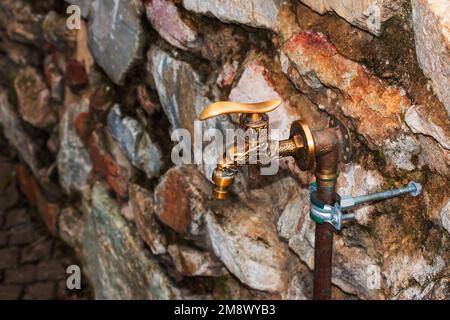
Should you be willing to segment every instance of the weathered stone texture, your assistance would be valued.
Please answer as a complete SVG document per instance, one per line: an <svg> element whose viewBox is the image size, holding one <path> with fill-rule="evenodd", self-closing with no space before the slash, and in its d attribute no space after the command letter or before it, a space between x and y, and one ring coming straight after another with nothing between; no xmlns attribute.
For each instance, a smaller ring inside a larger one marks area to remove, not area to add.
<svg viewBox="0 0 450 320"><path fill-rule="evenodd" d="M89 18L89 44L97 63L115 83L122 84L128 71L135 65L138 60L143 58L144 32L141 24L140 17L142 10L142 4L136 0L130 1L119 0L109 1L96 0L92 2Z"/></svg>
<svg viewBox="0 0 450 320"><path fill-rule="evenodd" d="M44 17L40 14L34 13L30 3L12 0L7 0L1 2L0 9L0 25L6 32L9 38L15 41L39 46L42 42L42 31L41 24Z"/></svg>
<svg viewBox="0 0 450 320"><path fill-rule="evenodd" d="M238 204L227 207L226 216L220 218L210 213L206 218L206 226L213 251L234 275L244 283L255 289L272 292L281 292L286 290L288 277L287 268L289 254L286 248L278 239L275 227L271 219L271 212L260 210L256 212L250 209L244 209Z"/></svg>
<svg viewBox="0 0 450 320"><path fill-rule="evenodd" d="M277 17L279 13L283 0L270 0L266 1L262 0L238 1L234 0L230 1L225 1L215 0L211 1L191 0L183 0L183 6L188 10L198 13L211 15L225 22L239 23L256 27L271 29L276 29Z"/></svg>
<svg viewBox="0 0 450 320"><path fill-rule="evenodd" d="M68 207L61 210L58 220L58 233L61 239L73 247L79 247L82 242L83 230L84 226L82 214L76 208Z"/></svg>
<svg viewBox="0 0 450 320"><path fill-rule="evenodd" d="M440 212L441 220L442 227L445 228L450 234L450 200L449 200L446 205L442 208Z"/></svg>
<svg viewBox="0 0 450 320"><path fill-rule="evenodd" d="M411 103L400 88L392 87L370 74L363 66L340 55L332 43L327 40L323 35L311 32L303 32L293 36L282 48L282 62L283 70L294 82L300 89L310 94L312 99L322 106L326 111L333 112L342 111L344 115L351 118L355 124L355 130L364 135L371 147L383 145L384 141L390 138L400 130L401 123L399 116ZM375 123L383 123L383 127L376 126Z"/></svg>
<svg viewBox="0 0 450 320"><path fill-rule="evenodd" d="M215 128L223 131L227 128L233 127L226 116L212 118L202 122L197 119L200 113L208 104L212 103L208 95L210 88L202 76L192 68L190 64L172 57L168 52L164 51L154 45L147 54L149 62L148 69L156 88L163 111L171 125L171 130L182 129L187 130L191 136L190 141L187 139L182 141L182 144L189 148L195 144L194 138L200 131ZM203 158L200 168L207 178L210 179L213 167L216 163L216 159L207 159ZM197 141L197 149L201 145L202 141Z"/></svg>
<svg viewBox="0 0 450 320"><path fill-rule="evenodd" d="M383 269L383 276L385 277L386 285L392 289L393 296L402 299L426 299L428 289L425 285L437 277L446 265L445 261L439 256L428 262L421 253L415 253L411 256L406 254L393 257L387 260ZM408 290L406 288L411 281L416 281L420 287L414 286L409 286Z"/></svg>
<svg viewBox="0 0 450 320"><path fill-rule="evenodd" d="M351 164L350 163L340 175L338 179L337 189L339 194L355 196L367 194L382 190L383 178L377 171L373 170L367 171L359 165ZM357 222L364 225L371 221L371 215L374 210L374 204L369 204L353 210Z"/></svg>
<svg viewBox="0 0 450 320"><path fill-rule="evenodd" d="M424 106L413 106L407 110L405 114L405 122L411 129L415 133L419 133L433 137L444 149L450 150L450 122L443 120L444 124L444 128L434 122L427 113Z"/></svg>
<svg viewBox="0 0 450 320"><path fill-rule="evenodd" d="M154 200L153 199L153 194L147 190L137 185L132 184L130 188L130 200L133 210L138 231L143 239L150 248L153 254L157 255L167 253L167 239L156 219L156 214L153 207Z"/></svg>
<svg viewBox="0 0 450 320"><path fill-rule="evenodd" d="M208 198L204 196L209 193L210 188L207 182L193 166L179 168L175 167L169 170L162 179L162 180L155 190L155 196L154 209L157 216L160 221L178 233L193 237L198 236L205 232L203 225L203 216L208 209L202 202Z"/></svg>
<svg viewBox="0 0 450 320"><path fill-rule="evenodd" d="M37 147L30 136L26 133L20 120L17 114L14 112L13 107L8 100L7 96L4 92L0 91L0 122L4 130L6 137L15 148L33 172L35 176L39 176L39 170L41 166L38 160L37 153Z"/></svg>
<svg viewBox="0 0 450 320"><path fill-rule="evenodd" d="M105 179L108 184L119 197L125 198L128 192L128 181L131 179L132 169L131 165L117 144L106 129L102 128L97 128L91 135L88 142L88 149L94 172Z"/></svg>
<svg viewBox="0 0 450 320"><path fill-rule="evenodd" d="M107 119L108 127L112 135L118 142L121 149L132 164L145 172L148 178L152 178L158 176L161 168L161 153L158 146L153 143L148 133L146 133L142 125L136 120L132 118L122 116L119 105L115 105L110 112Z"/></svg>
<svg viewBox="0 0 450 320"><path fill-rule="evenodd" d="M92 163L90 159L89 154L83 143L77 133L74 122L76 117L81 113L88 111L88 102L84 99L77 103L69 104L66 109L60 123L60 127L59 131L60 137L60 145L57 160L60 182L65 191L69 193L73 191L81 191L86 185L86 181L92 169Z"/></svg>
<svg viewBox="0 0 450 320"><path fill-rule="evenodd" d="M219 276L226 275L227 271L219 260L210 252L203 252L187 246L170 245L168 248L168 252L174 263L177 271L186 276Z"/></svg>
<svg viewBox="0 0 450 320"><path fill-rule="evenodd" d="M42 191L40 187L32 174L28 170L24 165L19 165L17 169L17 177L19 182L20 188L27 198L29 202L37 208L41 216L43 222L44 222L51 234L56 235L58 226L57 225L59 210L58 205L49 201L46 196Z"/></svg>
<svg viewBox="0 0 450 320"><path fill-rule="evenodd" d="M211 103L206 94L208 87L203 83L199 74L187 63L173 58L168 52L164 51L154 45L147 54L149 62L149 71L153 78L163 110L169 121L173 129L184 128L193 134L194 132L194 121L198 120L198 116L205 106ZM206 120L206 126L210 127L214 127L218 121L217 119Z"/></svg>
<svg viewBox="0 0 450 320"><path fill-rule="evenodd" d="M283 45L281 59L283 72L287 75L298 89L306 94L321 109L341 117L343 115L348 118L347 124L363 137L369 148L383 151L389 166L399 169L410 171L415 169L413 158L420 154L420 144L403 125L402 116L411 106L411 102L402 88L389 85L384 81L374 76L363 66L340 55L333 44L323 35L308 31L296 35Z"/></svg>
<svg viewBox="0 0 450 320"><path fill-rule="evenodd" d="M234 203L219 203L212 208L208 206L210 190L204 177L192 167L173 168L167 173L162 182L155 191L155 210L159 220L186 238L194 240L199 244L211 249L233 275L252 288L275 293L280 293L287 289L288 277L285 273L288 268L289 253L285 244L279 241L272 216L277 209L271 206L282 207L285 201L278 199L270 200L270 188L258 191L253 194L258 199L244 198ZM254 210L261 201L266 203L266 210ZM182 270L181 266L177 267Z"/></svg>
<svg viewBox="0 0 450 320"><path fill-rule="evenodd" d="M323 14L330 12L334 12L338 15L346 20L350 23L371 33L378 36L382 33L384 23L393 16L396 11L399 10L399 4L393 0L323 0L299 0L318 13Z"/></svg>
<svg viewBox="0 0 450 320"><path fill-rule="evenodd" d="M43 37L46 43L54 46L63 50L71 50L75 44L77 31L67 29L67 18L59 14L55 11L49 11L45 16L42 25Z"/></svg>
<svg viewBox="0 0 450 320"><path fill-rule="evenodd" d="M44 61L44 74L46 82L51 92L51 98L55 101L62 102L63 98L64 86L63 79L64 81L62 70L60 70L58 63L58 55L47 55Z"/></svg>
<svg viewBox="0 0 450 320"><path fill-rule="evenodd" d="M433 88L436 94L445 106L450 116L450 93L448 89L450 86L450 80L449 76L450 72L450 19L449 17L450 5L447 1L431 0L411 0L412 10L412 17L414 29L415 44L418 61L426 76L430 78L432 83Z"/></svg>
<svg viewBox="0 0 450 320"><path fill-rule="evenodd" d="M248 63L237 84L231 91L229 97L230 101L237 101L247 103L259 102L269 100L281 98L280 94L275 87L272 79L271 78L269 70L256 60L253 60ZM274 139L285 139L289 138L290 123L300 118L297 110L286 101L285 101L276 109L268 113L269 117L269 125L271 129L274 129L271 137ZM274 134L276 130L278 130L278 135Z"/></svg>
<svg viewBox="0 0 450 320"><path fill-rule="evenodd" d="M173 2L166 0L147 0L145 3L146 14L154 29L157 30L162 38L172 45L180 49L185 50L191 49L197 47L201 41L199 36L196 31L186 24L183 20L177 8Z"/></svg>
<svg viewBox="0 0 450 320"><path fill-rule="evenodd" d="M55 123L56 121L56 115L50 104L50 92L46 87L42 78L35 69L29 67L20 71L20 72L15 79L14 84L18 100L19 107L19 111L25 121L37 127L46 127Z"/></svg>
<svg viewBox="0 0 450 320"><path fill-rule="evenodd" d="M86 261L87 273L93 283L96 298L101 299L172 299L180 297L180 291L176 289L157 262L146 253L141 240L120 214L118 204L108 195L106 187L101 184L95 184L92 191L92 211L85 215L85 227L82 246Z"/></svg>

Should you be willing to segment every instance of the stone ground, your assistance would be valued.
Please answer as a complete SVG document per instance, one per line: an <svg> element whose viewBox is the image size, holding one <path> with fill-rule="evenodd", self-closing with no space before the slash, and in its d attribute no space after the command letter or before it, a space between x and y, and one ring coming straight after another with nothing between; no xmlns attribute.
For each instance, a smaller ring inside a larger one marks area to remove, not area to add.
<svg viewBox="0 0 450 320"><path fill-rule="evenodd" d="M52 236L40 220L35 209L30 206L16 186L14 168L17 161L0 135L0 299L88 299L92 296L90 288L85 279L81 279L82 289L69 291L66 287L67 276L66 271L67 265L80 264L73 250L60 240Z"/></svg>

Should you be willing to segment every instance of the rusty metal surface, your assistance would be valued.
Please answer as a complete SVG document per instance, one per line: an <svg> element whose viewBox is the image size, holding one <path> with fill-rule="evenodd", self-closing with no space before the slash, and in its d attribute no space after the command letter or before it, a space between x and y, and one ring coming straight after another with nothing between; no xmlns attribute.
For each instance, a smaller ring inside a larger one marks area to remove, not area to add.
<svg viewBox="0 0 450 320"><path fill-rule="evenodd" d="M347 126L344 125L337 117L333 116L331 116L329 126L332 127L336 127L339 129L340 133L340 161L341 161L346 164L350 163L352 159L353 155L353 149L351 136L350 131Z"/></svg>
<svg viewBox="0 0 450 320"><path fill-rule="evenodd" d="M314 279L313 298L316 300L326 300L331 299L332 252L333 250L333 225L326 223L322 224L316 224L315 237L315 246L314 269Z"/></svg>
<svg viewBox="0 0 450 320"><path fill-rule="evenodd" d="M315 237L314 275L314 281L313 298L317 300L326 300L331 299L331 287L332 265L333 243L333 237L334 229L332 225L328 223L321 224L316 224ZM317 197L326 204L333 205L336 200L337 196L333 188L324 187L319 181L318 184Z"/></svg>
<svg viewBox="0 0 450 320"><path fill-rule="evenodd" d="M327 300L331 298L332 255L333 251L333 237L334 229L332 225L328 223L320 224L316 223L315 240L314 273L314 281L313 298L319 300ZM317 189L316 193L317 199L321 201L325 204L332 205L339 200L339 196L335 191L335 187L337 176L337 163L339 159L338 143L330 151L317 157L317 164L316 175Z"/></svg>

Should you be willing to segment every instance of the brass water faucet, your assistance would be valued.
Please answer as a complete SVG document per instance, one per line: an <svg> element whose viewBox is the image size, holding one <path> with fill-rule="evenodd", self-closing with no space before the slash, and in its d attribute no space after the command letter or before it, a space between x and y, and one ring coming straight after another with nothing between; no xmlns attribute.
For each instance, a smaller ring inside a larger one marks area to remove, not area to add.
<svg viewBox="0 0 450 320"><path fill-rule="evenodd" d="M234 146L227 150L215 168L212 178L215 184L214 194L217 199L225 199L230 185L234 182L234 178L240 167L244 164L250 163L250 151L256 151L267 150L270 157L276 155L280 158L292 156L301 170L310 170L315 167L316 182L310 185L310 218L316 222L314 252L314 280L313 293L314 299L331 299L331 292L333 233L337 230L341 230L342 221L354 219L354 214L342 212L350 209L356 205L370 201L377 201L408 194L415 196L420 195L421 187L419 183L412 182L404 188L355 197L347 196L342 197L336 193L336 185L339 163L350 163L352 154L352 144L349 130L335 117L331 116L328 128L317 130L310 130L309 126L300 120L294 121L291 126L289 139L279 141L278 146L274 148L268 139L268 117L267 113L275 109L281 104L281 100L273 100L254 104L244 104L232 102L219 102L209 105L200 115L200 121L222 114L233 113L240 113L240 127L264 139L251 141L246 134L243 150L239 150Z"/></svg>
<svg viewBox="0 0 450 320"><path fill-rule="evenodd" d="M330 127L325 129L312 131L307 124L300 120L294 121L291 126L289 139L282 140L274 143L268 139L269 125L269 117L267 113L276 109L283 102L279 99L257 103L242 103L222 101L208 105L199 116L200 120L205 120L218 115L236 113L240 113L239 122L242 129L247 132L241 149L235 144L226 151L213 172L212 179L215 184L214 195L217 199L225 199L228 193L228 189L234 181L236 175L242 165L252 163L261 164L259 156L264 150L270 159L292 156L301 170L311 170L317 161L318 169L316 173L317 180L323 181L334 186L337 176L337 169L339 161L349 162L351 157L351 144L350 135L347 128L336 119L330 120ZM252 151L256 156L255 161L251 162Z"/></svg>

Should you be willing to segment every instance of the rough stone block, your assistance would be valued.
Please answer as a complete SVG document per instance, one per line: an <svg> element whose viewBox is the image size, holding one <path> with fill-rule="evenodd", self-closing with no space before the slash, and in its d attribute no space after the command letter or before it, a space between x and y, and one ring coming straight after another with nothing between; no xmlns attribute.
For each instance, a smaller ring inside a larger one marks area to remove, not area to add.
<svg viewBox="0 0 450 320"><path fill-rule="evenodd" d="M288 20L291 24L288 29L292 29L292 23L295 24L288 9L287 1L283 0L253 0L243 1L231 0L227 1L215 0L210 1L194 0L183 0L183 6L188 10L197 13L213 16L224 22L231 23L237 23L247 25L252 27L268 29L277 32L284 33L287 25L284 20Z"/></svg>
<svg viewBox="0 0 450 320"><path fill-rule="evenodd" d="M82 214L75 209L70 207L68 207L61 210L58 223L58 229L59 235L63 241L73 247L77 247L81 244L84 224L83 223Z"/></svg>
<svg viewBox="0 0 450 320"><path fill-rule="evenodd" d="M404 250L395 255L391 255L385 260L381 270L383 277L385 280L385 286L389 288L392 296L401 299L411 299L415 296L419 299L426 299L426 290L424 290L426 286L431 280L440 278L446 267L446 263L441 256L437 256L428 258L422 252L408 252ZM409 285L412 282L416 282L422 289Z"/></svg>
<svg viewBox="0 0 450 320"><path fill-rule="evenodd" d="M186 276L205 276L209 277L213 276L215 277L224 275L228 273L221 262L210 252L203 252L187 246L170 245L168 248L168 253L171 257L177 271Z"/></svg>
<svg viewBox="0 0 450 320"><path fill-rule="evenodd" d="M420 106L414 105L407 110L405 114L405 122L411 129L414 133L418 133L429 136L433 137L444 149L450 150L450 121L447 119L439 119L442 124L438 124L432 117L431 112L427 111L424 106Z"/></svg>
<svg viewBox="0 0 450 320"><path fill-rule="evenodd" d="M64 88L64 81L63 72L59 69L58 60L62 60L61 56L56 53L52 55L47 55L44 60L44 76L47 84L51 92L51 97L54 101L61 102L63 98Z"/></svg>
<svg viewBox="0 0 450 320"><path fill-rule="evenodd" d="M131 166L119 147L115 147L116 142L111 138L109 133L103 128L98 128L92 133L88 143L88 147L94 171L102 177L105 178L108 184L116 193L118 195L123 198L128 194L128 181L131 176ZM111 146L110 151L106 146Z"/></svg>
<svg viewBox="0 0 450 320"><path fill-rule="evenodd" d="M20 114L25 121L39 128L44 128L54 124L57 119L55 112L51 107L50 100L51 93L46 86L41 75L34 68L28 67L21 70L14 80L14 86L17 96Z"/></svg>
<svg viewBox="0 0 450 320"><path fill-rule="evenodd" d="M148 178L151 178L159 176L161 165L161 152L159 148L152 140L141 124L137 120L130 117L123 117L119 105L115 105L110 112L107 120L108 128L112 135L119 145L124 154L132 164L145 172Z"/></svg>
<svg viewBox="0 0 450 320"><path fill-rule="evenodd" d="M26 133L22 124L18 116L14 111L13 106L11 105L5 92L0 89L0 122L3 127L5 136L12 146L17 150L21 157L31 169L35 176L39 176L40 162L39 164L37 153L37 148L31 137Z"/></svg>
<svg viewBox="0 0 450 320"><path fill-rule="evenodd" d="M210 190L210 187L207 182L194 167L176 167L171 169L165 174L160 183L155 190L155 196L154 209L157 216L161 222L181 234L185 234L198 235L198 233L203 231L201 227L201 219L207 210L201 201Z"/></svg>
<svg viewBox="0 0 450 320"><path fill-rule="evenodd" d="M3 270L8 268L12 268L16 266L18 262L19 254L19 248L9 247L8 248L0 249L0 270Z"/></svg>
<svg viewBox="0 0 450 320"><path fill-rule="evenodd" d="M59 14L53 10L49 10L45 16L42 24L43 36L45 43L45 45L54 47L62 51L71 50L74 46L76 40L77 30L75 29L68 29L67 26L68 16L63 14Z"/></svg>
<svg viewBox="0 0 450 320"><path fill-rule="evenodd" d="M130 187L130 200L133 210L138 231L143 239L151 249L152 253L156 255L167 253L167 239L156 219L156 214L153 207L154 200L153 199L153 194L149 191L137 185L133 184Z"/></svg>
<svg viewBox="0 0 450 320"><path fill-rule="evenodd" d="M61 185L68 194L75 191L80 191L86 186L87 180L92 168L92 164L88 152L76 131L75 122L76 117L81 113L88 111L88 100L83 99L77 103L68 104L59 125L60 145L57 160L57 164Z"/></svg>
<svg viewBox="0 0 450 320"><path fill-rule="evenodd" d="M109 196L105 185L98 183L93 187L92 196L92 211L85 213L85 229L82 248L84 253L86 275L90 278L97 299L175 299L181 297L181 293L173 284L156 261L144 249L142 241L121 215L119 211L119 206L116 201Z"/></svg>
<svg viewBox="0 0 450 320"><path fill-rule="evenodd" d="M434 91L446 108L449 115L450 115L450 79L450 53L449 49L450 45L450 19L449 17L450 5L447 1L433 0L411 0L416 53L420 65L426 76L431 79Z"/></svg>
<svg viewBox="0 0 450 320"><path fill-rule="evenodd" d="M25 1L15 0L6 0L1 2L0 7L0 25L3 30L5 30L9 38L15 41L35 45L41 45L43 41L42 36L43 36L41 24L44 18L42 15L33 11L31 4Z"/></svg>
<svg viewBox="0 0 450 320"><path fill-rule="evenodd" d="M229 100L245 103L252 103L275 99L281 99L280 94L275 87L274 82L270 75L269 71L262 63L257 60L252 60L247 63L243 72L237 84L231 91L229 96ZM269 135L273 139L285 139L289 138L290 128L291 123L301 118L295 107L291 106L288 101L284 101L277 109L268 113L269 119L269 126L271 130L276 129ZM277 135L273 134L275 130L279 131Z"/></svg>
<svg viewBox="0 0 450 320"><path fill-rule="evenodd" d="M143 49L145 37L140 18L142 11L142 2L135 0L118 0L110 1L96 0L92 2L89 18L89 45L97 63L116 84L123 84L127 73L139 60L143 58Z"/></svg>
<svg viewBox="0 0 450 320"><path fill-rule="evenodd" d="M358 196L380 191L383 184L383 178L376 170L366 170L359 165L353 163L346 166L344 171L340 173L337 183L337 192L341 195L345 195ZM373 204L368 204L360 208L356 208L351 212L355 214L355 218L358 223L364 225L373 220L371 214L375 209Z"/></svg>
<svg viewBox="0 0 450 320"><path fill-rule="evenodd" d="M440 211L441 223L442 227L449 233L450 233L450 199L443 208L442 207Z"/></svg>
<svg viewBox="0 0 450 320"><path fill-rule="evenodd" d="M19 164L17 171L17 175L20 187L22 191L25 195L30 203L37 207L40 215L47 227L50 232L54 235L56 235L57 229L57 218L59 211L58 205L47 200L45 196L42 192L34 177L28 171L25 166Z"/></svg>
<svg viewBox="0 0 450 320"><path fill-rule="evenodd" d="M208 86L202 82L200 75L187 63L173 58L168 52L164 51L154 45L148 52L147 55L149 62L148 71L152 76L155 83L161 105L163 110L171 125L172 129L185 128L193 135L194 131L194 121L198 120L198 116L203 109L212 102L207 97ZM212 119L205 122L204 128L214 127L219 126L217 119Z"/></svg>
<svg viewBox="0 0 450 320"><path fill-rule="evenodd" d="M162 38L172 45L180 49L185 50L196 48L201 44L200 38L196 31L184 22L176 6L172 1L164 0L145 0L145 8L147 17L155 30L159 33Z"/></svg>
<svg viewBox="0 0 450 320"><path fill-rule="evenodd" d="M74 93L78 93L85 88L89 83L89 78L84 64L75 59L70 59L67 63L65 71L65 83Z"/></svg>
<svg viewBox="0 0 450 320"><path fill-rule="evenodd" d="M383 24L395 14L395 12L399 10L400 5L395 0L299 0L318 13L323 14L330 12L334 12L339 16L343 18L350 23L375 35L380 36L383 30Z"/></svg>
<svg viewBox="0 0 450 320"><path fill-rule="evenodd" d="M420 152L419 143L410 133L402 127L401 115L411 106L411 102L402 88L389 85L384 81L369 73L365 67L340 55L333 44L323 35L308 31L297 34L284 44L282 48L281 59L283 71L300 91L306 94L320 108L345 120L347 125L363 136L371 149L380 149L385 153L390 167L411 171L416 168L411 159ZM348 117L347 121L343 116Z"/></svg>
<svg viewBox="0 0 450 320"><path fill-rule="evenodd" d="M266 189L259 189L233 202L216 203L213 210L209 205L207 200L211 195L211 189L198 171L191 167L176 167L168 171L155 191L155 211L160 221L175 230L188 239L194 239L202 245L209 247L230 272L236 276L240 281L254 289L277 293L283 292L287 287L289 271L287 263L289 256L286 246L279 240L273 220L273 214L286 203L290 192L278 192L284 184L272 185Z"/></svg>

